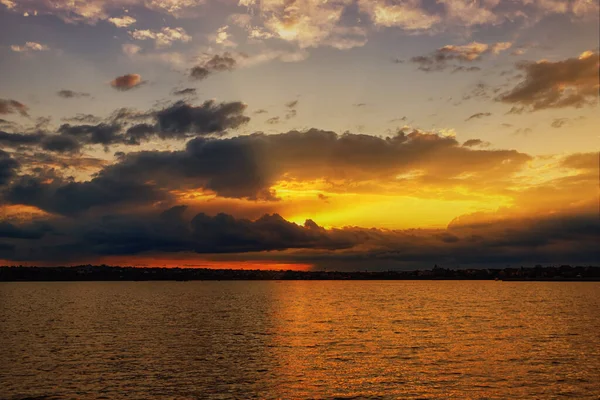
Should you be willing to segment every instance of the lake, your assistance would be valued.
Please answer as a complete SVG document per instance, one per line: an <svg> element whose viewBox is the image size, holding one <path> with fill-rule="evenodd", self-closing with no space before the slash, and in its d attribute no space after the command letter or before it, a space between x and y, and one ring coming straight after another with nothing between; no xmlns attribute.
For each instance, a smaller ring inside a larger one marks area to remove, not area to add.
<svg viewBox="0 0 600 400"><path fill-rule="evenodd" d="M209 282L191 281L187 282L106 282L0 283L0 399L84 399L236 399L421 398L552 399L557 398L596 399L600 397L600 282L390 281L313 281Z"/></svg>

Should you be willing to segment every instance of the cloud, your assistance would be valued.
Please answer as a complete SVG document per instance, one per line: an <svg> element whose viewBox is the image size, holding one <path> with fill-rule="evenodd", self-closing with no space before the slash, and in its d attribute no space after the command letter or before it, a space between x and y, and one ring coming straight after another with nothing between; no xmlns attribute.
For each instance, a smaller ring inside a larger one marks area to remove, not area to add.
<svg viewBox="0 0 600 400"><path fill-rule="evenodd" d="M169 134L181 134L185 133L204 134L209 134L222 133L230 129L235 129L248 122L250 118L243 115L247 106L242 102L219 103L209 100L198 106L192 106L184 102L180 101L156 113L157 127L161 132Z"/></svg>
<svg viewBox="0 0 600 400"><path fill-rule="evenodd" d="M243 0L238 2L236 13L224 14L218 26L227 23L246 29L249 39L258 40L278 39L292 43L301 48L328 46L344 49L365 45L366 33L384 28L401 29L411 34L434 34L450 30L469 33L476 28L491 27L507 24L531 25L549 15L565 15L574 21L595 19L598 14L598 2L587 0L553 1L443 0L434 3L421 0L405 0L401 2L393 2L389 0L339 0L331 1L313 0L295 1L281 0L253 1ZM204 0L64 0L0 0L8 11L26 15L51 14L68 23L82 23L95 24L99 21L108 21L118 26L129 23L129 15L121 16L124 9L149 10L162 14L157 18L193 18L207 12L212 3Z"/></svg>
<svg viewBox="0 0 600 400"><path fill-rule="evenodd" d="M231 39L232 35L228 33L229 26L226 25L219 28L214 35L211 35L210 40L215 42L217 44L221 45L225 47L235 47L238 45L233 41Z"/></svg>
<svg viewBox="0 0 600 400"><path fill-rule="evenodd" d="M137 45L133 44L124 44L123 43L122 48L123 53L131 57L137 54L141 51L141 47Z"/></svg>
<svg viewBox="0 0 600 400"><path fill-rule="evenodd" d="M0 221L0 238L23 239L39 239L43 237L48 228L43 225L37 224L38 225L30 224L33 226L17 226L7 221Z"/></svg>
<svg viewBox="0 0 600 400"><path fill-rule="evenodd" d="M9 133L0 131L0 143L7 148L23 149L32 148L39 148L54 152L76 152L80 150L81 144L78 139L70 135L50 135L42 132L24 134L22 133Z"/></svg>
<svg viewBox="0 0 600 400"><path fill-rule="evenodd" d="M271 125L278 124L280 121L280 117L274 117L270 118L265 121L266 123Z"/></svg>
<svg viewBox="0 0 600 400"><path fill-rule="evenodd" d="M160 30L162 31L142 30L136 30L129 32L132 38L139 40L148 40L146 39L154 40L156 48L168 47L177 41L188 42L192 39L183 28L179 27L175 28L165 27Z"/></svg>
<svg viewBox="0 0 600 400"><path fill-rule="evenodd" d="M296 248L327 249L338 249L351 247L354 243L346 237L336 237L310 220L301 226L288 222L278 214L266 215L254 221L246 220L237 220L229 215L221 214L211 217L201 213L195 216L191 221L192 236L196 242L194 250L198 253L229 253L282 250Z"/></svg>
<svg viewBox="0 0 600 400"><path fill-rule="evenodd" d="M82 92L78 92L70 90L63 89L63 90L58 91L57 94L59 97L66 98L66 99L73 98L90 97L89 93Z"/></svg>
<svg viewBox="0 0 600 400"><path fill-rule="evenodd" d="M490 45L477 42L473 42L465 45L447 45L435 50L432 54L423 56L417 56L410 59L410 61L418 65L418 69L425 72L442 71L450 67L454 67L454 72L461 71L473 71L480 70L457 65L455 63L469 63L479 61L485 56L489 54L497 54L510 48L513 43L507 42L498 42Z"/></svg>
<svg viewBox="0 0 600 400"><path fill-rule="evenodd" d="M565 125L569 123L569 119L567 118L555 118L551 123L551 127L556 128L560 128Z"/></svg>
<svg viewBox="0 0 600 400"><path fill-rule="evenodd" d="M248 14L238 13L235 14L232 14L228 16L228 21L229 21L234 25L241 27L249 27L252 20L252 15Z"/></svg>
<svg viewBox="0 0 600 400"><path fill-rule="evenodd" d="M13 133L9 133L0 131L0 143L4 146L12 148L31 144L35 144L40 142L44 134L31 134Z"/></svg>
<svg viewBox="0 0 600 400"><path fill-rule="evenodd" d="M120 28L128 27L136 22L136 19L130 16L126 15L125 15L121 17L113 17L108 19L109 22Z"/></svg>
<svg viewBox="0 0 600 400"><path fill-rule="evenodd" d="M49 182L33 175L26 175L18 178L5 191L4 198L8 203L34 206L50 213L72 216L80 214L92 208L107 207L117 204L122 205L136 205L166 199L167 195L146 184L128 181L111 179L104 177L98 177L86 182L71 182L56 178Z"/></svg>
<svg viewBox="0 0 600 400"><path fill-rule="evenodd" d="M132 179L138 182L153 181L162 188L173 190L201 189L213 192L222 197L275 200L276 195L271 188L281 179L298 180L341 180L349 184L376 180L382 182L397 182L397 175L419 170L423 179L441 182L465 174L470 174L475 181L478 176L484 176L489 180L506 177L519 170L531 157L512 150L471 150L461 146L454 138L416 131L400 132L394 137L385 139L366 135L349 134L338 135L333 132L312 129L304 132L294 131L280 134L268 135L259 133L225 139L199 137L187 142L185 150L175 151L130 153L123 156L119 162L103 170L98 174L115 179Z"/></svg>
<svg viewBox="0 0 600 400"><path fill-rule="evenodd" d="M20 0L16 2L12 0L0 0L0 4L4 4L10 11L23 14L27 13L32 15L45 14L55 15L67 23L80 23L95 24L99 21L106 20L115 19L119 20L129 17L113 18L111 16L113 10L122 12L123 8L138 7L144 7L150 10L172 15L177 18L196 15L195 9L202 6L206 2L203 0L84 0L54 0L51 2L40 0Z"/></svg>
<svg viewBox="0 0 600 400"><path fill-rule="evenodd" d="M154 138L163 139L184 139L205 135L220 135L245 124L251 119L244 115L247 106L241 102L219 103L207 101L198 106L190 105L183 101L179 101L161 109L143 112L127 109L118 109L104 122L92 115L80 114L67 120L76 124L64 123L53 133L42 132L38 129L35 133L9 133L0 131L0 144L7 147L20 149L38 148L54 152L79 152L85 145L102 145L107 152L111 145L136 145Z"/></svg>
<svg viewBox="0 0 600 400"><path fill-rule="evenodd" d="M477 147L477 146L481 147L485 147L489 146L489 143L481 140L479 139L471 139L466 141L461 145L464 147Z"/></svg>
<svg viewBox="0 0 600 400"><path fill-rule="evenodd" d="M598 53L586 51L579 57L554 62L544 60L536 62L525 62L517 64L517 69L525 73L525 78L512 89L500 95L496 100L515 105L512 109L534 111L546 109L572 107L577 108L596 103L598 95L599 85L598 79L599 73Z"/></svg>
<svg viewBox="0 0 600 400"><path fill-rule="evenodd" d="M469 121L475 119L479 119L484 117L488 117L492 115L491 113L487 112L481 112L472 115L465 120L465 121Z"/></svg>
<svg viewBox="0 0 600 400"><path fill-rule="evenodd" d="M10 99L0 99L0 114L5 114L18 113L23 116L28 117L28 107L22 103L18 101Z"/></svg>
<svg viewBox="0 0 600 400"><path fill-rule="evenodd" d="M42 149L53 152L62 153L75 153L80 151L81 147L81 141L77 138L73 136L69 135L47 135L41 142Z"/></svg>
<svg viewBox="0 0 600 400"><path fill-rule="evenodd" d="M205 60L200 64L192 68L190 72L190 77L197 80L202 80L206 78L213 73L219 72L232 71L236 67L237 63L236 59L232 57L230 53L227 52L222 55L215 55Z"/></svg>
<svg viewBox="0 0 600 400"><path fill-rule="evenodd" d="M525 136L533 132L534 131L530 128L518 128L512 133L515 135L523 135Z"/></svg>
<svg viewBox="0 0 600 400"><path fill-rule="evenodd" d="M0 149L0 187L5 185L9 183L12 178L16 175L16 171L20 166L18 162L12 158L10 154Z"/></svg>
<svg viewBox="0 0 600 400"><path fill-rule="evenodd" d="M10 47L12 51L17 52L25 52L44 51L48 51L49 47L45 45L39 43L33 42L26 42L25 45L20 46L18 45L11 45Z"/></svg>
<svg viewBox="0 0 600 400"><path fill-rule="evenodd" d="M457 266L471 265L479 267L511 264L564 263L593 263L600 255L596 241L600 233L600 220L592 213L558 214L527 218L505 218L472 222L470 218L459 218L443 229L391 230L355 227L325 229L310 219L302 225L289 222L277 214L267 214L254 220L237 218L223 212L212 216L201 212L189 217L187 207L179 205L164 210L140 211L121 214L103 214L64 219L49 218L39 225L11 223L0 225L0 235L8 237L7 244L13 249L8 259L53 262L77 262L82 259L113 255L193 253L218 256L223 260L265 259L307 263L336 270L383 270L403 268L413 269L434 264Z"/></svg>
<svg viewBox="0 0 600 400"><path fill-rule="evenodd" d="M464 66L458 66L453 69L452 73L459 72L476 72L481 71L481 68L476 66L472 66L468 67Z"/></svg>
<svg viewBox="0 0 600 400"><path fill-rule="evenodd" d="M375 25L386 27L398 27L408 31L423 31L431 28L443 19L439 16L431 14L421 7L420 1L411 0L398 4L389 4L383 1L359 0L359 6L361 11L368 14Z"/></svg>
<svg viewBox="0 0 600 400"><path fill-rule="evenodd" d="M63 118L62 121L69 122L85 123L90 124L95 124L100 122L101 120L102 119L92 114L88 114L78 113L73 117Z"/></svg>
<svg viewBox="0 0 600 400"><path fill-rule="evenodd" d="M175 90L174 89L173 94L177 96L181 96L196 95L197 91L195 88L185 88L183 89Z"/></svg>
<svg viewBox="0 0 600 400"><path fill-rule="evenodd" d="M211 73L208 69L202 66L194 66L190 71L190 77L196 80L202 80L208 77Z"/></svg>
<svg viewBox="0 0 600 400"><path fill-rule="evenodd" d="M587 170L596 173L600 165L600 154L597 152L591 152L589 153L577 153L571 154L565 157L561 162L561 166L574 169L581 170Z"/></svg>
<svg viewBox="0 0 600 400"><path fill-rule="evenodd" d="M75 138L80 142L86 144L97 144L108 145L116 143L122 140L119 134L121 127L115 124L111 125L105 123L101 123L96 125L76 125L64 124L59 127L58 132L63 136ZM62 143L65 143L64 138Z"/></svg>
<svg viewBox="0 0 600 400"><path fill-rule="evenodd" d="M114 88L121 91L125 91L130 90L136 88L140 86L145 82L141 80L141 75L137 74L125 74L127 75L120 76L111 81L110 85Z"/></svg>

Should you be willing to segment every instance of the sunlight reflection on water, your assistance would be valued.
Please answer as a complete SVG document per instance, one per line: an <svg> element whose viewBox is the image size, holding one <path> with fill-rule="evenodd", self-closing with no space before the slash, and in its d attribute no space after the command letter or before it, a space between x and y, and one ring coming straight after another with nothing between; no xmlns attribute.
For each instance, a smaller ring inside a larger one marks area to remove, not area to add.
<svg viewBox="0 0 600 400"><path fill-rule="evenodd" d="M557 398L598 399L600 395L600 283L452 281L354 281L286 282L128 282L0 283L0 398L14 399L37 396L49 399L126 398L228 399L232 398L287 399L310 398Z"/></svg>

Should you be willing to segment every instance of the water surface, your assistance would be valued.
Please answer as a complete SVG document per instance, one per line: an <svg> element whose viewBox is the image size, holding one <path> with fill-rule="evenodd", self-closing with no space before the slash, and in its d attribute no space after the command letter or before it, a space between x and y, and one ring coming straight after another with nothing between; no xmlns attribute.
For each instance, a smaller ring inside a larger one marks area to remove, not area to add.
<svg viewBox="0 0 600 400"><path fill-rule="evenodd" d="M600 395L600 283L455 281L271 281L267 282L98 282L0 283L0 399L14 399L38 396L48 399L108 399L123 398L222 399L387 398L598 399Z"/></svg>

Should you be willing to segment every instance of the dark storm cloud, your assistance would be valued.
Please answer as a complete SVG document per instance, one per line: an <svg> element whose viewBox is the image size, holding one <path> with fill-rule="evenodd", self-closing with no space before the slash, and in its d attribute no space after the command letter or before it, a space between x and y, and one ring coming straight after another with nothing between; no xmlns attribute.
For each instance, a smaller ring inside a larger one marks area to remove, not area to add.
<svg viewBox="0 0 600 400"><path fill-rule="evenodd" d="M169 134L175 136L191 133L199 135L222 133L230 129L234 129L248 122L250 118L243 115L247 106L242 102L219 103L209 100L198 106L192 106L182 101L180 101L156 113L157 129L165 134Z"/></svg>
<svg viewBox="0 0 600 400"><path fill-rule="evenodd" d="M57 96L67 99L73 98L90 97L89 93L82 92L78 92L71 90L64 89L57 92Z"/></svg>
<svg viewBox="0 0 600 400"><path fill-rule="evenodd" d="M110 206L117 204L122 205L142 204L146 205L153 202L166 199L168 196L156 188L146 184L124 180L118 180L105 177L98 177L86 182L71 182L56 178L50 182L37 176L27 175L18 178L5 190L4 199L7 203L29 205L51 213L74 216L82 213L92 208Z"/></svg>
<svg viewBox="0 0 600 400"><path fill-rule="evenodd" d="M199 253L221 253L281 250L299 248L324 249L338 249L350 247L356 243L348 237L332 235L309 219L302 227L283 219L279 214L266 215L254 221L242 219L238 220L228 214L219 214L213 217L200 213L191 220L192 236L197 244L193 250Z"/></svg>
<svg viewBox="0 0 600 400"><path fill-rule="evenodd" d="M108 145L120 142L122 142L122 136L120 135L121 127L120 125L110 125L103 123L95 125L76 125L64 124L59 127L58 131L61 135L70 136L78 139L81 143L90 144L97 144Z"/></svg>
<svg viewBox="0 0 600 400"><path fill-rule="evenodd" d="M28 116L28 107L18 101L10 99L0 99L0 114L5 114L18 113L23 116Z"/></svg>
<svg viewBox="0 0 600 400"><path fill-rule="evenodd" d="M222 55L215 55L209 59L198 65L193 67L190 71L190 77L196 80L202 80L214 73L219 72L231 71L237 66L237 61L232 57L230 53L225 53Z"/></svg>
<svg viewBox="0 0 600 400"><path fill-rule="evenodd" d="M13 248L8 258L13 260L74 261L87 257L185 252L226 255L231 253L238 261L250 253L267 252L258 254L259 258L312 263L332 269L376 270L407 267L415 268L436 263L444 265L475 265L479 267L500 263L595 262L600 255L596 240L600 237L600 222L595 214L558 215L540 218L506 220L471 224L451 223L447 229L397 230L370 229L355 227L336 229L324 229L311 220L299 225L287 221L277 214L268 214L255 220L239 219L227 214L186 216L186 206L176 206L161 213L153 212L101 215L88 218L55 219L45 223L46 228L23 227L16 224L0 225L0 234L4 244ZM61 238L60 246L50 246L51 241Z"/></svg>
<svg viewBox="0 0 600 400"><path fill-rule="evenodd" d="M20 227L13 224L7 221L0 221L0 238L7 239L5 238L18 239L39 239L45 234L49 227L40 224Z"/></svg>
<svg viewBox="0 0 600 400"><path fill-rule="evenodd" d="M465 120L465 121L469 121L475 119L479 119L484 117L488 117L492 115L491 113L487 112L481 112L472 115Z"/></svg>
<svg viewBox="0 0 600 400"><path fill-rule="evenodd" d="M154 125L146 124L139 124L129 127L126 132L126 136L128 139L127 143L130 144L139 145L143 141L149 140L152 136L156 134L156 130Z"/></svg>
<svg viewBox="0 0 600 400"><path fill-rule="evenodd" d="M8 184L12 178L16 175L16 171L19 167L19 163L12 158L10 154L0 149L0 186Z"/></svg>
<svg viewBox="0 0 600 400"><path fill-rule="evenodd" d="M193 88L185 88L183 89L175 90L174 89L173 94L177 96L181 96L196 95L197 91L197 89Z"/></svg>
<svg viewBox="0 0 600 400"><path fill-rule="evenodd" d="M44 135L39 133L33 134L11 133L0 131L0 144L8 148L12 148L40 143Z"/></svg>
<svg viewBox="0 0 600 400"><path fill-rule="evenodd" d="M409 269L436 264L451 266L461 266L468 265L478 267L487 265L526 264L551 263L596 263L600 256L600 250L596 244L600 235L600 221L594 213L573 214L540 218L508 220L486 224L478 224L471 226L450 225L447 230L421 230L399 231L361 230L368 238L362 242L361 249L356 251L336 252L325 256L307 257L301 259L306 262L312 261L329 269L362 269L368 266L373 269L383 269L404 267Z"/></svg>
<svg viewBox="0 0 600 400"><path fill-rule="evenodd" d="M556 62L546 61L517 63L517 68L525 73L525 79L509 91L501 95L498 100L506 103L517 104L513 109L521 111L525 109L532 111L555 108L578 107L597 103L599 85L598 81L599 73L598 53L585 52L578 58L571 58ZM522 108L514 108L518 106Z"/></svg>
<svg viewBox="0 0 600 400"><path fill-rule="evenodd" d="M48 135L42 140L41 145L42 149L54 152L61 153L71 153L80 151L81 147L81 143L75 137L68 135Z"/></svg>
<svg viewBox="0 0 600 400"><path fill-rule="evenodd" d="M126 154L115 164L104 169L99 175L119 179L129 179L139 182L154 181L158 186L172 189L201 188L212 191L223 197L275 199L270 187L285 175L293 179L340 179L357 182L375 179L394 179L399 174L418 169L437 179L447 179L465 172L478 174L485 173L490 179L495 176L503 176L519 169L531 157L511 150L471 150L461 146L455 139L416 131L408 133L400 132L392 138L382 138L365 135L350 134L338 135L333 132L312 129L304 132L294 131L275 135L255 134L224 139L197 138L188 142L184 151L157 151Z"/></svg>
<svg viewBox="0 0 600 400"><path fill-rule="evenodd" d="M24 149L36 147L39 147L45 150L56 152L75 152L80 150L81 145L77 139L69 135L50 135L42 132L28 134L18 133L9 133L0 131L0 144L8 148Z"/></svg>
<svg viewBox="0 0 600 400"><path fill-rule="evenodd" d="M125 74L127 75L120 76L111 81L110 84L112 87L120 91L125 91L133 89L138 87L145 83L145 81L142 81L140 74Z"/></svg>
<svg viewBox="0 0 600 400"><path fill-rule="evenodd" d="M159 110L144 112L123 108L117 110L104 122L93 124L99 120L93 115L81 114L69 120L75 122L93 122L88 124L64 123L54 133L42 132L48 124L38 126L35 133L11 133L0 131L0 144L9 148L18 148L22 149L36 147L55 152L78 152L85 145L103 145L106 151L111 145L138 145L142 142L156 138L164 140L169 139L184 139L196 136L213 135L221 135L248 122L250 118L244 115L246 105L240 102L220 103L207 101L198 106L191 105L183 101L179 101Z"/></svg>
<svg viewBox="0 0 600 400"><path fill-rule="evenodd" d="M39 251L33 252L46 260L62 260L75 259L85 256L132 255L148 252L194 252L204 254L245 253L294 249L336 250L349 248L360 242L360 235L350 232L325 230L309 219L302 226L287 221L277 214L267 214L255 220L241 219L222 213L212 216L201 213L191 217L185 216L186 206L176 206L159 213L154 212L122 215L111 214L85 219L65 219L52 221L52 228L45 228L62 238L63 245L54 247L44 246L44 240L40 240ZM7 229L7 238L40 235L36 230L19 227L11 224ZM0 239L4 228L0 224Z"/></svg>

